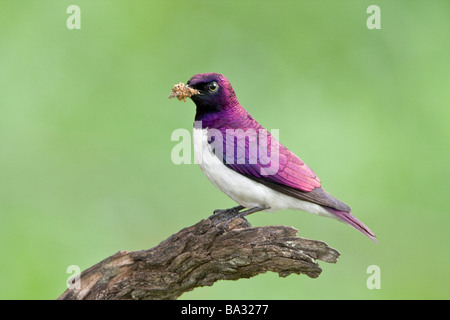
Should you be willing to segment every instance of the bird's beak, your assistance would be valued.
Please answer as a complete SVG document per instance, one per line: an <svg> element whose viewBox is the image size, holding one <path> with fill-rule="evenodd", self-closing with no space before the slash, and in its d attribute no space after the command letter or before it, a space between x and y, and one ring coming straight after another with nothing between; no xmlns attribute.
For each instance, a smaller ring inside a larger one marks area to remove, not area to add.
<svg viewBox="0 0 450 320"><path fill-rule="evenodd" d="M201 91L193 85L189 82L191 81L187 81L186 86L190 91L191 92L191 96L196 95L202 94L201 93Z"/></svg>
<svg viewBox="0 0 450 320"><path fill-rule="evenodd" d="M181 100L186 101L186 98L192 97L192 96L200 94L198 90L189 86L190 85L185 85L184 83L180 83L175 85L174 86L174 87L169 97L171 99L176 97L177 99L181 101Z"/></svg>
<svg viewBox="0 0 450 320"><path fill-rule="evenodd" d="M185 86L190 90L191 94L191 96L197 95L201 95L202 94L201 90L197 89L192 86L188 85Z"/></svg>

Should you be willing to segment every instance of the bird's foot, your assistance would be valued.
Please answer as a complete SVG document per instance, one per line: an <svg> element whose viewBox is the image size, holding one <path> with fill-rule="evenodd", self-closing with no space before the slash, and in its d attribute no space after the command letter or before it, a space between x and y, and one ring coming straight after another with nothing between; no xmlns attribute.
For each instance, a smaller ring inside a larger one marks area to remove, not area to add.
<svg viewBox="0 0 450 320"><path fill-rule="evenodd" d="M214 210L213 214L216 215L223 215L236 214L241 210L245 208L245 207L240 205L232 208L226 209L218 209Z"/></svg>
<svg viewBox="0 0 450 320"><path fill-rule="evenodd" d="M214 217L218 215L223 215L220 220L216 220L216 225L222 224L223 223L222 227L223 231L225 231L229 223L238 218L244 218L245 222L246 221L245 216L250 214L256 212L268 209L270 208L266 206L260 206L254 207L243 211L239 211L246 208L242 206L238 206L233 208L222 210L216 210L214 211L214 215L210 217L210 218ZM251 225L247 222L250 227Z"/></svg>
<svg viewBox="0 0 450 320"><path fill-rule="evenodd" d="M239 213L240 209L241 210L246 208L243 206L237 206L232 208L226 209L218 209L214 210L213 215L212 215L208 218L215 223L217 225L235 216Z"/></svg>
<svg viewBox="0 0 450 320"><path fill-rule="evenodd" d="M208 218L217 226L221 224L223 224L223 222L228 221L224 226L225 227L227 226L228 222L234 220L241 210L246 208L245 207L240 205L238 206L227 209L218 209L214 210L213 215L212 215ZM223 231L225 231L223 227Z"/></svg>

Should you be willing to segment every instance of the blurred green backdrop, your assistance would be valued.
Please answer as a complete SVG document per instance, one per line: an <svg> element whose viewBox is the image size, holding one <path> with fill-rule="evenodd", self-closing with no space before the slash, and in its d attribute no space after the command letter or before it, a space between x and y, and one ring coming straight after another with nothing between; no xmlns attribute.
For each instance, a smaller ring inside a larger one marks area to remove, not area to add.
<svg viewBox="0 0 450 320"><path fill-rule="evenodd" d="M173 84L187 81L196 72L219 72L229 78L243 106L268 129L279 128L281 142L299 155L318 174L327 190L353 207L353 213L378 234L379 246L342 223L300 212L259 213L248 218L254 226L280 224L296 226L301 236L322 240L342 252L338 264L320 263L324 273L317 279L293 275L286 278L270 273L246 280L222 282L184 294L185 299L450 299L449 253L450 103L450 1L229 1L222 3L208 1L0 0L0 299L56 299L66 288L67 266L78 265L82 270L120 250L138 250L153 247L173 233L208 216L214 210L235 204L212 185L196 165L176 165L171 162L171 133L178 128L191 129L195 110L193 102L183 103L167 99ZM73 3L81 7L81 30L68 30L66 8ZM366 8L373 3L381 7L381 30L368 30ZM366 283L369 265L379 265L381 272L381 289L368 290Z"/></svg>

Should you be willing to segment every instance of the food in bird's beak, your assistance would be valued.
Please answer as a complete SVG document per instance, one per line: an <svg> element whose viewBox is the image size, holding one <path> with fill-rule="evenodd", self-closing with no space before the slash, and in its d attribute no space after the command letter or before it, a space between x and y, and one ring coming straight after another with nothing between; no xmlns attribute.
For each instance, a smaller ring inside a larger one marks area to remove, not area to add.
<svg viewBox="0 0 450 320"><path fill-rule="evenodd" d="M169 99L176 98L181 101L181 100L186 101L186 98L188 98L194 95L199 94L199 91L188 86L183 83L178 83L180 84L175 84L170 95L169 94Z"/></svg>

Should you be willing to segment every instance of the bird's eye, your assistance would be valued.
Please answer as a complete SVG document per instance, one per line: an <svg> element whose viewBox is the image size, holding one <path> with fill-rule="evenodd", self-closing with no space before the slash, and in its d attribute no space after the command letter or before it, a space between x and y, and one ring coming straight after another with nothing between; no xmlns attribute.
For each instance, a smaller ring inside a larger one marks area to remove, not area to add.
<svg viewBox="0 0 450 320"><path fill-rule="evenodd" d="M208 87L211 92L215 92L218 88L219 86L216 81L212 81L214 82L209 83Z"/></svg>

